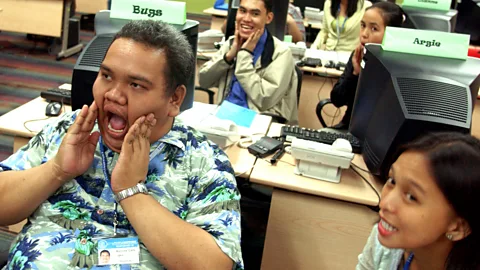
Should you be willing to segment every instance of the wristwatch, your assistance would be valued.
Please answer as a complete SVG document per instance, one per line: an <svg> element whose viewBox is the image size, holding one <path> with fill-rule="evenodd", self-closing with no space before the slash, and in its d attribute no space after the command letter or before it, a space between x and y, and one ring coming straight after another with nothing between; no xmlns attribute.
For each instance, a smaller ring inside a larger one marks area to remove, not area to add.
<svg viewBox="0 0 480 270"><path fill-rule="evenodd" d="M119 192L115 194L114 195L115 200L118 202L119 202L124 199L139 193L147 194L148 195L149 194L148 191L147 187L142 183L138 183L137 185L130 188L128 188Z"/></svg>

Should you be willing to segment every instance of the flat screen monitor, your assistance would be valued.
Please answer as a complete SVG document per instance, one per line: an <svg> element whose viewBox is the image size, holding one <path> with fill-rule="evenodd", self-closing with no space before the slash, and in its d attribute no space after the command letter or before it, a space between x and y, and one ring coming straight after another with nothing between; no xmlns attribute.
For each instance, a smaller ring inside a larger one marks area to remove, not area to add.
<svg viewBox="0 0 480 270"><path fill-rule="evenodd" d="M414 139L420 135L435 131L455 131L467 133L471 131L472 119L472 114L480 83L480 59L472 58L465 60L450 59L386 51L382 49L381 45L367 44L364 59L364 68L360 74L350 122L349 131L361 141L363 145L362 151L365 162L371 172L385 179L393 157L399 146Z"/></svg>

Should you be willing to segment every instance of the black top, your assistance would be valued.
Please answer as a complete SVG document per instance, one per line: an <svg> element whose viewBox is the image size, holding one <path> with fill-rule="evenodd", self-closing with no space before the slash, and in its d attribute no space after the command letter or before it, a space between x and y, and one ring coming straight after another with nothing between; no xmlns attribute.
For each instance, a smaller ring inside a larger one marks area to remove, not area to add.
<svg viewBox="0 0 480 270"><path fill-rule="evenodd" d="M353 72L354 71L352 63L353 51L346 65L345 69L343 73L340 77L338 81L333 88L330 95L330 98L332 102L336 107L347 106L347 109L343 118L342 123L348 126L350 122L353 104L356 92L358 80L358 75L354 75Z"/></svg>

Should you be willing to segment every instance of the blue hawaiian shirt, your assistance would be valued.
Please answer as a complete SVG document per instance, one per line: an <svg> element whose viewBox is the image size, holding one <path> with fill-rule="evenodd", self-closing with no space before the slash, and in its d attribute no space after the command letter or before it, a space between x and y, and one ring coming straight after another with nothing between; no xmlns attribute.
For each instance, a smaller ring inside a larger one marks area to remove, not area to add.
<svg viewBox="0 0 480 270"><path fill-rule="evenodd" d="M234 173L228 158L222 150L207 140L205 136L175 119L172 129L162 138L151 145L151 155L146 183L149 194L178 217L207 231L214 239L223 252L234 261L234 269L244 269L240 245L240 195L237 188ZM150 254L140 239L140 264L122 265L98 266L98 254L97 243L99 239L113 235L113 223L115 199L102 171L102 155L99 141L91 167L83 174L67 182L35 210L11 247L6 269L79 269L84 268L97 269L164 269L160 262ZM67 130L71 126L79 111L64 114L55 121L47 125L21 149L0 164L0 171L15 170L25 170L42 164L54 157ZM118 232L132 236L137 236L119 204L117 210ZM110 174L120 155L104 145L106 161ZM98 131L98 125L93 129Z"/></svg>

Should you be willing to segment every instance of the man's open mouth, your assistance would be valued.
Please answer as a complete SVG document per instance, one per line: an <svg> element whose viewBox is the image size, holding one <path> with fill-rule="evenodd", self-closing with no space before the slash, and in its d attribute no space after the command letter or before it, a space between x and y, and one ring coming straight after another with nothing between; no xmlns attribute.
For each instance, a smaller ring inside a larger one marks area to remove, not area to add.
<svg viewBox="0 0 480 270"><path fill-rule="evenodd" d="M115 137L124 135L126 133L127 129L127 120L121 116L111 112L106 112L107 119L108 123L107 127L110 134L115 135L117 135Z"/></svg>

